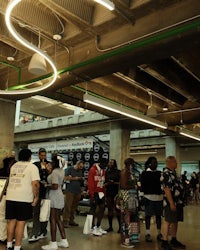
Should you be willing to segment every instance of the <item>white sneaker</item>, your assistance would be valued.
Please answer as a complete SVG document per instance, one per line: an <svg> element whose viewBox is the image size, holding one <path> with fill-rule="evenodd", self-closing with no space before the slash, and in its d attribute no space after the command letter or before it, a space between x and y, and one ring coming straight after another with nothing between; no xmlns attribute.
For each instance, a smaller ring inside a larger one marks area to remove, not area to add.
<svg viewBox="0 0 200 250"><path fill-rule="evenodd" d="M102 236L102 232L101 234L99 227L97 229L96 225L92 230L92 232L91 233L96 236Z"/></svg>
<svg viewBox="0 0 200 250"><path fill-rule="evenodd" d="M98 228L101 233L103 234L107 234L107 231L104 230L100 227Z"/></svg>
<svg viewBox="0 0 200 250"><path fill-rule="evenodd" d="M41 246L42 249L45 250L57 250L58 248L57 242L52 242L50 241L48 245Z"/></svg>
<svg viewBox="0 0 200 250"><path fill-rule="evenodd" d="M69 247L69 243L68 243L67 239L63 239L59 242L57 242L58 247L68 248Z"/></svg>

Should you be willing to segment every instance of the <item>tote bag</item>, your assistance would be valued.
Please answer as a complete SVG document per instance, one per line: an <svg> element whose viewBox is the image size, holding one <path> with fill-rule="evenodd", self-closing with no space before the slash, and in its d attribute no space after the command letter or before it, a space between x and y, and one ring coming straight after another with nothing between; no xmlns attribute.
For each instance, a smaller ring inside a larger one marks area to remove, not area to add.
<svg viewBox="0 0 200 250"><path fill-rule="evenodd" d="M50 205L51 201L48 199L42 199L41 202L40 210L40 214L39 218L40 222L44 222L49 220L50 214Z"/></svg>
<svg viewBox="0 0 200 250"><path fill-rule="evenodd" d="M90 234L91 234L91 230L92 226L93 215L88 214L85 221L83 230L83 234L87 234L85 235Z"/></svg>

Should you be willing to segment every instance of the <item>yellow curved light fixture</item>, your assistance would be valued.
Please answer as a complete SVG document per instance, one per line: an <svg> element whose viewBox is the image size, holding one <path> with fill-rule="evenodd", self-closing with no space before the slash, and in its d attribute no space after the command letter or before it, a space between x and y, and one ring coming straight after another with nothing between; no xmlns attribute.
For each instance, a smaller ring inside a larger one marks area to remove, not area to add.
<svg viewBox="0 0 200 250"><path fill-rule="evenodd" d="M25 39L18 33L17 32L12 24L10 19L12 10L13 10L18 3L22 1L23 0L11 0L8 5L6 9L5 17L5 21L8 29L14 38L23 45L36 53L40 54L50 65L52 68L54 73L52 78L51 79L50 78L48 83L41 85L43 86L35 87L30 89L16 90L0 90L0 96L1 94L6 95L14 95L27 94L34 93L45 90L46 89L53 85L53 84L56 80L57 76L57 70L55 65L53 61L50 56L49 56L42 50L29 42ZM27 87L31 85L37 83L35 82L33 83L25 85L27 86Z"/></svg>

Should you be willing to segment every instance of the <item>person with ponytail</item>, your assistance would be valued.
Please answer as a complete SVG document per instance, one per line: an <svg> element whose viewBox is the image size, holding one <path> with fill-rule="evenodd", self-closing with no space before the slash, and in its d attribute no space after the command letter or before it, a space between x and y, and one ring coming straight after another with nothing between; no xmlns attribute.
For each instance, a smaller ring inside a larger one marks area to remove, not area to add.
<svg viewBox="0 0 200 250"><path fill-rule="evenodd" d="M48 191L46 197L46 198L50 199L51 203L50 207L50 222L51 240L48 245L42 246L42 250L55 250L59 248L57 247L65 247L65 248L69 247L69 244L67 240L63 222L61 219L61 212L64 207L64 198L62 190L62 186L64 179L64 172L63 168L65 164L64 165L64 160L61 156L57 155L53 155L51 165L52 163L52 173L47 177L48 185L47 183ZM61 241L57 242L56 238L57 226L59 230L61 235Z"/></svg>

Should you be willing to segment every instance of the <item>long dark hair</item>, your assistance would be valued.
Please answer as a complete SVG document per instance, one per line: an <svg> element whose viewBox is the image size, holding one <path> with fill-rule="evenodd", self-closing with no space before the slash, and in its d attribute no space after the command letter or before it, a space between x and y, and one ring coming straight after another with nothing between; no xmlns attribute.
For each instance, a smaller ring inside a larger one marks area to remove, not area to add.
<svg viewBox="0 0 200 250"><path fill-rule="evenodd" d="M117 163L118 162L114 159L110 159L110 161L114 161L112 162L114 163L112 168L115 169L117 169L118 168Z"/></svg>
<svg viewBox="0 0 200 250"><path fill-rule="evenodd" d="M151 166L152 161L156 161L157 163L157 158L153 156L149 157L145 163L145 170Z"/></svg>

